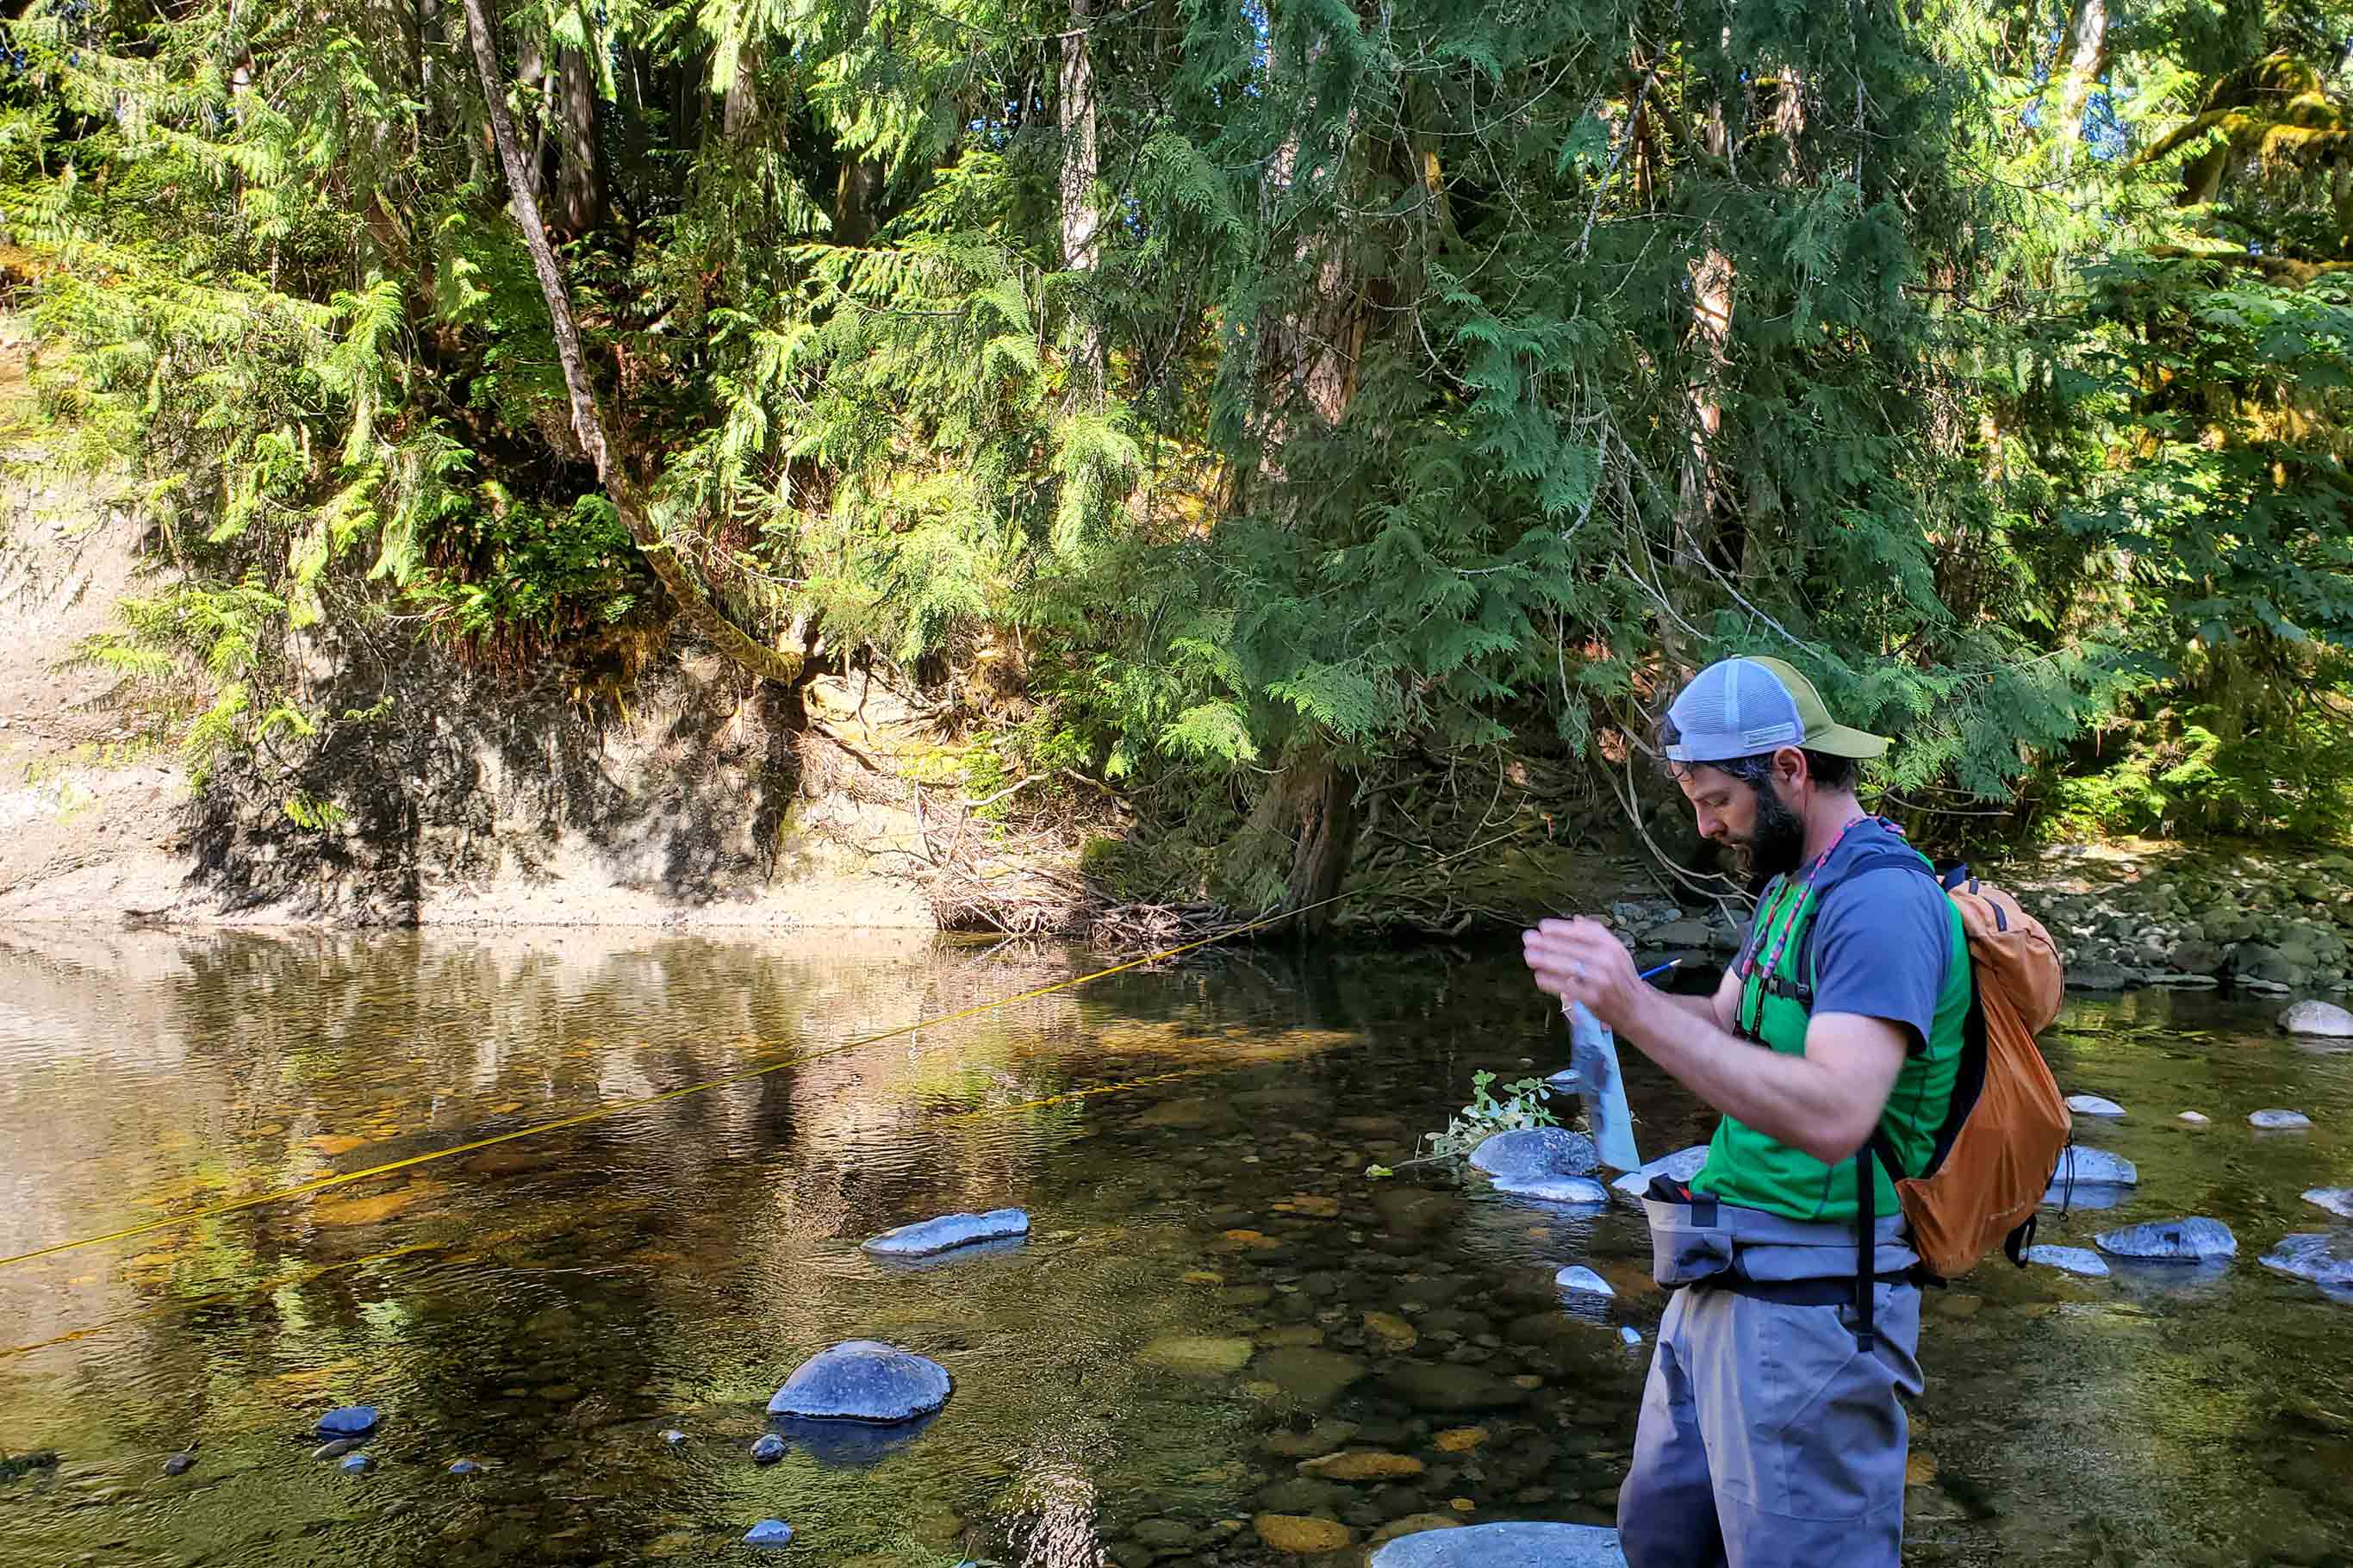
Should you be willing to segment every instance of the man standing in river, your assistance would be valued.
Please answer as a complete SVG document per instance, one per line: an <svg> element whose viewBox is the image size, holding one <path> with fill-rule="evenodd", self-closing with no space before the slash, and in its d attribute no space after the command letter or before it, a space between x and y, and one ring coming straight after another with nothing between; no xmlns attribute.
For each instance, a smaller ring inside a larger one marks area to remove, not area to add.
<svg viewBox="0 0 2353 1568"><path fill-rule="evenodd" d="M1902 837L1858 805L1854 764L1882 753L1885 740L1834 723L1810 683L1780 660L1741 658L1709 666L1682 691L1662 725L1662 749L1704 836L1742 854L1760 893L1757 915L1738 959L1711 998L1672 996L1641 984L1625 946L1592 920L1546 921L1523 939L1536 985L1566 1004L1578 1001L1722 1114L1704 1166L1685 1189L1661 1179L1647 1198L1659 1281L1673 1292L1659 1332L1620 1510L1621 1542L1631 1568L1896 1568L1902 1532L1908 1426L1902 1399L1918 1392L1919 1293L1891 1178L1874 1160L1873 1280L1859 1290L1857 1153L1880 1129L1908 1172L1924 1169L1950 1101L1971 999L1968 953L1958 915L1934 879L1889 862Z"/></svg>

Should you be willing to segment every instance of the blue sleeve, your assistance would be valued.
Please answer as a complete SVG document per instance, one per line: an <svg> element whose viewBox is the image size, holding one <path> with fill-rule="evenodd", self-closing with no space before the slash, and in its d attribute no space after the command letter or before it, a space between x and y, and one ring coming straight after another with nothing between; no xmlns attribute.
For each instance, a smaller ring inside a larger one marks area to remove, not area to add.
<svg viewBox="0 0 2353 1568"><path fill-rule="evenodd" d="M1950 901L1934 879L1905 868L1889 867L1861 873L1831 889L1816 917L1812 935L1815 1013L1843 1013L1880 1018L1906 1032L1910 1054L1921 1054L1930 1035L1951 955Z"/></svg>

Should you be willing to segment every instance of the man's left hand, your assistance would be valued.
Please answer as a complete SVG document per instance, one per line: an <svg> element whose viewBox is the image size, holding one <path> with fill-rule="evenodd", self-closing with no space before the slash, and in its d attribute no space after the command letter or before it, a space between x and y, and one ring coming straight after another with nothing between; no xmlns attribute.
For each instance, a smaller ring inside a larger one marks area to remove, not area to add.
<svg viewBox="0 0 2353 1568"><path fill-rule="evenodd" d="M1579 1001L1613 1031L1623 1031L1632 1022L1649 989L1639 978L1630 952L1609 929L1594 920L1580 917L1570 920L1546 920L1523 934L1524 957L1538 988L1567 1004Z"/></svg>

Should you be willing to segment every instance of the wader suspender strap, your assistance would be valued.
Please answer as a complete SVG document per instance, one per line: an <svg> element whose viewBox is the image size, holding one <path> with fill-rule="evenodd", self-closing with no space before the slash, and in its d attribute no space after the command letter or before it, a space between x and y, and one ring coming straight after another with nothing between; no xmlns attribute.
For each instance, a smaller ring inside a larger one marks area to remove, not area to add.
<svg viewBox="0 0 2353 1568"><path fill-rule="evenodd" d="M1867 1353L1875 1348L1874 1305L1876 1277L1876 1177L1872 1166L1874 1156L1886 1167L1891 1182L1905 1179L1901 1161L1883 1126L1874 1123L1871 1137L1854 1154L1857 1207L1857 1253L1854 1287L1857 1324L1855 1334L1858 1349ZM1813 926L1828 891L1859 873L1889 866L1916 869L1942 882L1924 858L1907 847L1901 851L1884 850L1859 856L1835 880L1815 890L1816 906L1809 914L1800 962L1810 977L1813 973ZM1811 988L1808 986L1802 1003L1810 1008Z"/></svg>
<svg viewBox="0 0 2353 1568"><path fill-rule="evenodd" d="M1876 1281L1876 1179L1873 1165L1873 1156L1887 1169L1891 1182L1905 1179L1898 1155L1883 1127L1874 1126L1871 1138L1854 1155L1858 1211L1858 1237L1855 1277L1856 1339L1859 1351L1868 1353L1875 1347L1874 1311L1874 1288Z"/></svg>

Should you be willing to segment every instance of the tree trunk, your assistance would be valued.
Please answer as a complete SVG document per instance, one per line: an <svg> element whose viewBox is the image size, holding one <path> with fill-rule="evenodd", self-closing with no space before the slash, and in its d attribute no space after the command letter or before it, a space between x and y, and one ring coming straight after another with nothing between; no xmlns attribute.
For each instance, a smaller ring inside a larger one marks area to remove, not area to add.
<svg viewBox="0 0 2353 1568"><path fill-rule="evenodd" d="M759 104L756 89L757 45L747 39L738 47L733 73L724 94L723 110L723 134L730 143L739 142L759 117Z"/></svg>
<svg viewBox="0 0 2353 1568"><path fill-rule="evenodd" d="M852 155L846 160L837 180L832 237L839 245L862 247L871 241L877 226L874 209L883 174L880 162Z"/></svg>
<svg viewBox="0 0 2353 1568"><path fill-rule="evenodd" d="M1319 933L1330 925L1333 907L1325 901L1335 896L1349 868L1360 817L1355 798L1357 780L1351 772L1327 760L1319 763L1297 795L1300 836L1288 886L1285 908L1303 911L1297 921L1303 933Z"/></svg>
<svg viewBox="0 0 2353 1568"><path fill-rule="evenodd" d="M603 224L607 211L607 185L597 123L597 97L595 77L586 51L565 47L558 52L556 70L550 80L549 111L556 147L554 201L560 232L571 237L588 234Z"/></svg>
<svg viewBox="0 0 2353 1568"><path fill-rule="evenodd" d="M1060 190L1063 266L1068 271L1092 273L1098 261L1101 221L1093 195L1100 173L1096 95L1088 35L1091 0L1070 0L1071 30L1064 36L1060 79L1059 110L1062 141ZM1107 371L1102 330L1090 311L1084 321L1072 381L1084 383L1091 395L1101 396Z"/></svg>
<svg viewBox="0 0 2353 1568"><path fill-rule="evenodd" d="M758 642L717 610L655 524L633 474L608 445L604 422L587 372L565 289L540 215L533 180L507 109L494 33L483 0L464 0L471 48L480 80L493 138L510 188L512 211L523 234L550 316L575 431L624 524L652 571L674 601L681 616L733 663L763 679L792 686L806 678L807 661L798 652L783 652Z"/></svg>
<svg viewBox="0 0 2353 1568"><path fill-rule="evenodd" d="M2079 0L2061 46L2067 61L2067 73L2063 88L2059 132L2061 164L2070 163L2083 137L2084 118L2092 90L2108 68L2110 54L2107 38L2108 15L2106 0Z"/></svg>

